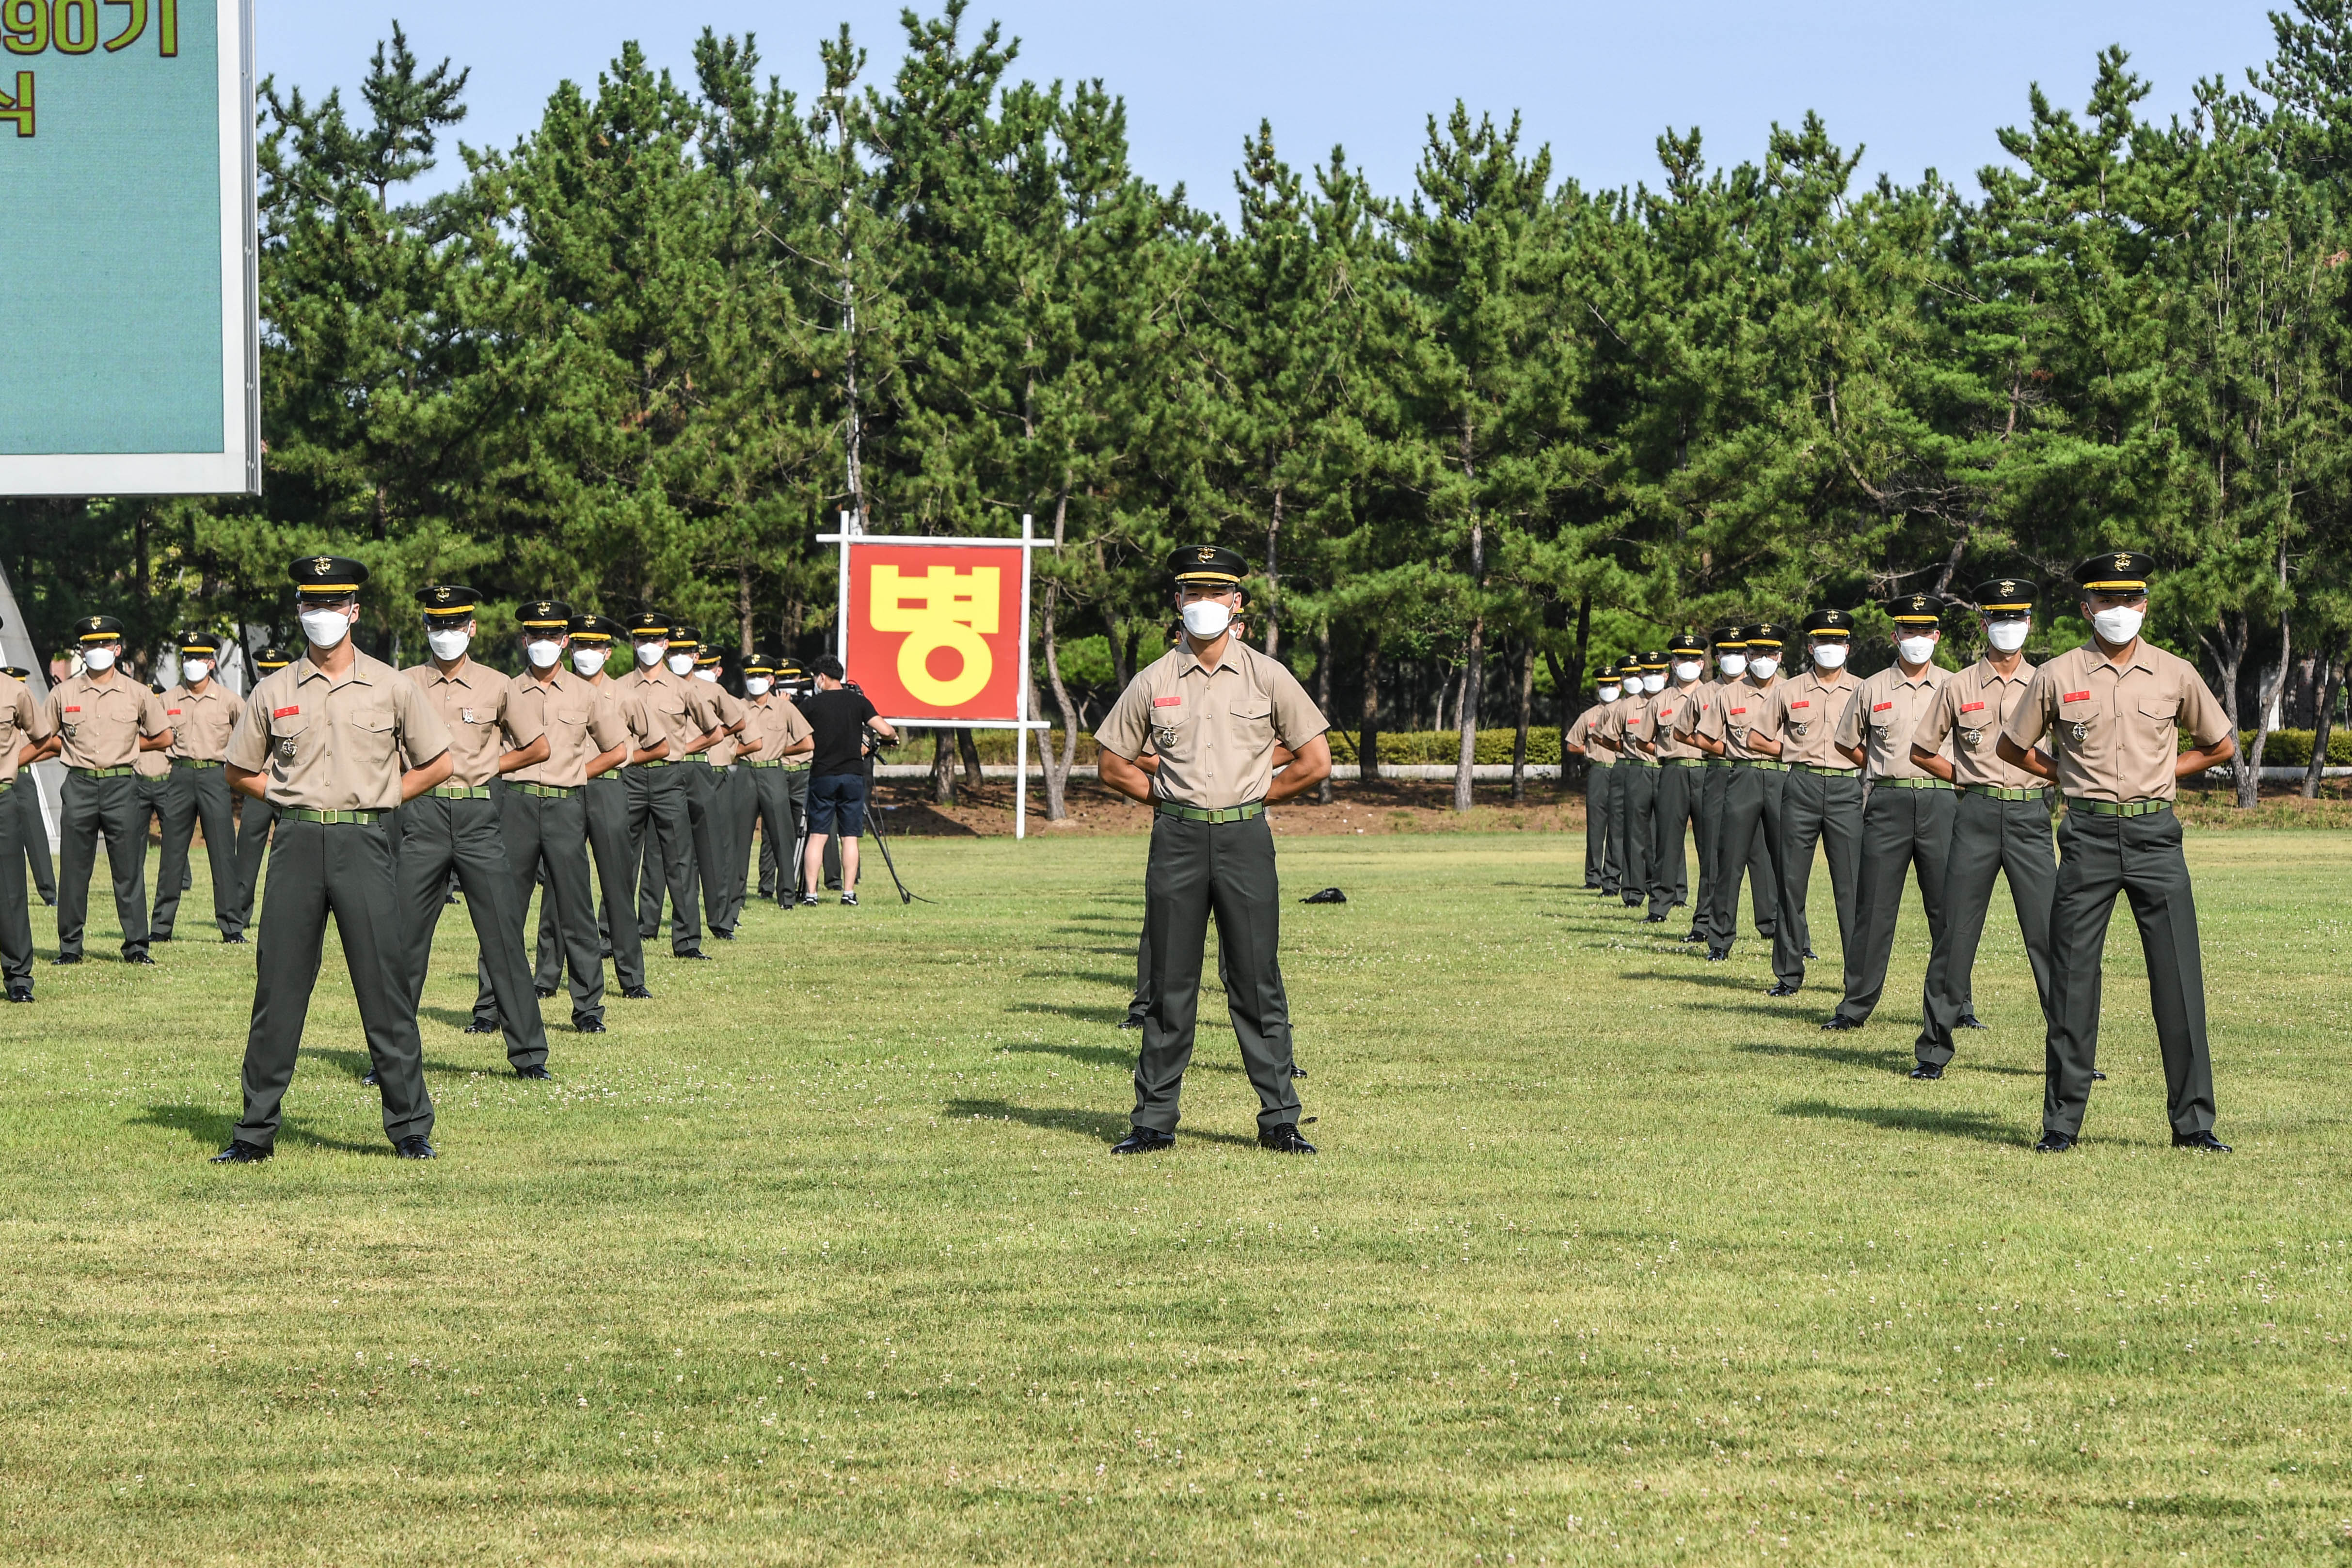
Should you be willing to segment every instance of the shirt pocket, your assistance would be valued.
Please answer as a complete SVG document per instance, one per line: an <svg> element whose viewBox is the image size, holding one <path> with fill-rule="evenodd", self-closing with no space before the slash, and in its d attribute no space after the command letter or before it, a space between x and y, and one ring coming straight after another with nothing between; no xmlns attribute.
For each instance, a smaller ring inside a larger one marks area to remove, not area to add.
<svg viewBox="0 0 2352 1568"><path fill-rule="evenodd" d="M394 767L397 735L396 715L391 707L363 708L348 716L343 723L344 736L352 751L352 761L359 779L375 779Z"/></svg>
<svg viewBox="0 0 2352 1568"><path fill-rule="evenodd" d="M1254 758L1267 752L1274 743L1274 720L1270 703L1263 700L1246 700L1236 705L1231 712L1234 737L1245 749L1245 755Z"/></svg>
<svg viewBox="0 0 2352 1568"><path fill-rule="evenodd" d="M1196 727L1193 722L1195 705L1188 700L1168 706L1154 706L1150 715L1149 735L1151 749L1164 760L1181 765L1193 760L1196 744Z"/></svg>
<svg viewBox="0 0 2352 1568"><path fill-rule="evenodd" d="M2181 705L2179 696L2144 696L2137 705L2137 722L2147 738L2152 743L2161 743L2167 750L2177 750L2177 732Z"/></svg>
<svg viewBox="0 0 2352 1568"><path fill-rule="evenodd" d="M2058 743L2079 751L2088 747L2100 744L2103 739L2101 732L2105 716L2095 698L2085 697L2079 701L2061 701L2053 727Z"/></svg>
<svg viewBox="0 0 2352 1568"><path fill-rule="evenodd" d="M275 720L269 727L270 749L268 762L278 778L284 779L298 766L309 759L317 743L309 716L298 714Z"/></svg>

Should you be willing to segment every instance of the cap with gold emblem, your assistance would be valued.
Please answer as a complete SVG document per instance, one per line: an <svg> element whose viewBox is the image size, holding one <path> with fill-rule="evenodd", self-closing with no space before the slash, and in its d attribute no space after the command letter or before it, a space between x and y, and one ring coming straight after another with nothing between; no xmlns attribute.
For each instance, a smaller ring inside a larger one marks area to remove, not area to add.
<svg viewBox="0 0 2352 1568"><path fill-rule="evenodd" d="M625 632L633 641L654 641L667 639L672 632L670 618L664 612L652 610L645 610L630 614L625 621Z"/></svg>
<svg viewBox="0 0 2352 1568"><path fill-rule="evenodd" d="M1639 677L1643 670L1639 654L1627 654L1622 657L1612 667L1614 673L1621 676Z"/></svg>
<svg viewBox="0 0 2352 1568"><path fill-rule="evenodd" d="M755 650L743 663L743 673L748 675L773 675L777 662L776 655L767 650Z"/></svg>
<svg viewBox="0 0 2352 1568"><path fill-rule="evenodd" d="M1934 627L1939 625L1945 602L1938 595L1922 592L1899 596L1887 601L1885 608L1891 620L1898 626Z"/></svg>
<svg viewBox="0 0 2352 1568"><path fill-rule="evenodd" d="M598 645L609 644L616 639L627 636L627 629L608 618L592 614L574 614L568 622L568 632L575 643Z"/></svg>
<svg viewBox="0 0 2352 1568"><path fill-rule="evenodd" d="M1169 572L1177 583L1229 586L1239 583L1247 574L1247 564L1240 553L1220 545L1195 545L1178 549L1169 558Z"/></svg>
<svg viewBox="0 0 2352 1568"><path fill-rule="evenodd" d="M698 630L691 625L674 622L669 629L668 639L672 645L671 651L673 654L693 649L698 653L699 643Z"/></svg>
<svg viewBox="0 0 2352 1568"><path fill-rule="evenodd" d="M355 559L329 555L299 558L289 564L288 573L298 591L298 598L326 602L339 602L356 594L369 579L368 568Z"/></svg>
<svg viewBox="0 0 2352 1568"><path fill-rule="evenodd" d="M2137 594L2145 592L2154 569L2154 558L2143 553L2126 550L2094 556L2078 564L2074 574L2076 586L2084 591L2109 594Z"/></svg>
<svg viewBox="0 0 2352 1568"><path fill-rule="evenodd" d="M0 674L5 674L21 682L30 679L30 672L17 665L0 666Z"/></svg>
<svg viewBox="0 0 2352 1568"><path fill-rule="evenodd" d="M74 623L74 632L77 641L83 645L94 645L121 641L123 635L122 623L114 617L92 616L80 619Z"/></svg>
<svg viewBox="0 0 2352 1568"><path fill-rule="evenodd" d="M1786 630L1782 624L1771 622L1749 623L1742 629L1742 640L1748 646L1778 649L1784 645Z"/></svg>
<svg viewBox="0 0 2352 1568"><path fill-rule="evenodd" d="M568 632L572 617L572 607L567 603L551 599L536 599L524 601L518 606L517 615L521 626L528 632L563 633Z"/></svg>
<svg viewBox="0 0 2352 1568"><path fill-rule="evenodd" d="M777 660L774 674L778 681L788 684L803 685L812 679L807 671L800 663L789 657L782 657Z"/></svg>
<svg viewBox="0 0 2352 1568"><path fill-rule="evenodd" d="M265 647L253 655L253 662L257 669L265 674L273 673L286 667L293 662L294 655L283 648L273 644Z"/></svg>
<svg viewBox="0 0 2352 1568"><path fill-rule="evenodd" d="M448 584L430 584L416 591L415 597L428 621L460 622L473 618L481 597L477 591L461 585Z"/></svg>
<svg viewBox="0 0 2352 1568"><path fill-rule="evenodd" d="M1643 653L1640 656L1640 667L1646 672L1664 672L1668 666L1669 660L1664 651L1652 651Z"/></svg>
<svg viewBox="0 0 2352 1568"><path fill-rule="evenodd" d="M178 651L183 658L216 659L223 640L212 634L199 632L182 633L178 641Z"/></svg>
<svg viewBox="0 0 2352 1568"><path fill-rule="evenodd" d="M1675 656L1703 657L1707 650L1707 644L1704 638L1695 632L1683 632L1671 639L1668 647L1669 655Z"/></svg>
<svg viewBox="0 0 2352 1568"><path fill-rule="evenodd" d="M1979 612L1988 616L2029 613L2035 608L2039 592L2038 585L2032 580L2011 578L2000 578L1985 581L1976 587L1974 594Z"/></svg>
<svg viewBox="0 0 2352 1568"><path fill-rule="evenodd" d="M718 646L709 644L700 644L698 648L696 663L698 667L708 668L719 666L722 657L722 652Z"/></svg>
<svg viewBox="0 0 2352 1568"><path fill-rule="evenodd" d="M1835 609L1822 609L1810 613L1801 623L1807 637L1842 639L1851 637L1854 623L1851 612Z"/></svg>
<svg viewBox="0 0 2352 1568"><path fill-rule="evenodd" d="M1717 629L1713 635L1713 645L1719 649L1745 648L1746 643L1743 627L1737 625L1727 625Z"/></svg>

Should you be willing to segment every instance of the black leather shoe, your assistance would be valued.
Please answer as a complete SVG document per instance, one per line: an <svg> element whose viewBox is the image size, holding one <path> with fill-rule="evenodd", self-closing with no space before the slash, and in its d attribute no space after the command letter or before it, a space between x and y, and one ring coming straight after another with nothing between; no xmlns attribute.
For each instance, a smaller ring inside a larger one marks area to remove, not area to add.
<svg viewBox="0 0 2352 1568"><path fill-rule="evenodd" d="M1843 1032L1855 1030L1864 1027L1863 1022L1842 1014L1835 1014L1820 1027L1826 1032Z"/></svg>
<svg viewBox="0 0 2352 1568"><path fill-rule="evenodd" d="M420 1160L437 1158L437 1150L422 1135L412 1135L396 1142L393 1149L397 1158Z"/></svg>
<svg viewBox="0 0 2352 1568"><path fill-rule="evenodd" d="M1662 914L1646 915L1643 921L1644 924L1666 924L1667 917Z"/></svg>
<svg viewBox="0 0 2352 1568"><path fill-rule="evenodd" d="M467 1035L493 1035L500 1032L500 1024L496 1018L487 1019L478 1017L470 1019L461 1032Z"/></svg>
<svg viewBox="0 0 2352 1568"><path fill-rule="evenodd" d="M1978 1030L1989 1030L1989 1027L1972 1015L1962 1017L1958 1022L1957 1027L1963 1029Z"/></svg>
<svg viewBox="0 0 2352 1568"><path fill-rule="evenodd" d="M1710 950L1706 956L1707 962L1723 962L1728 960L1729 955L1727 951L1717 951Z"/></svg>
<svg viewBox="0 0 2352 1568"><path fill-rule="evenodd" d="M1808 946L1801 953L1801 957L1807 961L1818 961L1818 956L1814 950Z"/></svg>
<svg viewBox="0 0 2352 1568"><path fill-rule="evenodd" d="M573 1027L576 1032L583 1034L602 1034L609 1031L601 1018L582 1017L573 1019Z"/></svg>
<svg viewBox="0 0 2352 1568"><path fill-rule="evenodd" d="M2107 1080L2107 1076L2104 1071L2095 1069L2090 1073L2091 1081L2097 1082L2103 1082Z"/></svg>
<svg viewBox="0 0 2352 1568"><path fill-rule="evenodd" d="M122 956L126 963L143 966L155 966L157 962L147 950L142 949L135 952L126 952Z"/></svg>
<svg viewBox="0 0 2352 1568"><path fill-rule="evenodd" d="M1639 897L1629 899L1621 899L1623 905L1628 908L1642 908L1644 901Z"/></svg>
<svg viewBox="0 0 2352 1568"><path fill-rule="evenodd" d="M380 1086L380 1078L374 1070L372 1069L360 1079L361 1086L376 1087Z"/></svg>
<svg viewBox="0 0 2352 1568"><path fill-rule="evenodd" d="M273 1157L274 1150L236 1139L219 1153L210 1158L210 1163L224 1164L254 1164L265 1162Z"/></svg>
<svg viewBox="0 0 2352 1568"><path fill-rule="evenodd" d="M1259 1134L1259 1142L1262 1147L1276 1153L1298 1155L1312 1155L1318 1152L1316 1146L1302 1138L1296 1124L1282 1124Z"/></svg>
<svg viewBox="0 0 2352 1568"><path fill-rule="evenodd" d="M1132 1127L1128 1136L1111 1147L1110 1152L1116 1155L1131 1155L1154 1152L1172 1147L1175 1142L1174 1134L1139 1127Z"/></svg>
<svg viewBox="0 0 2352 1568"><path fill-rule="evenodd" d="M2227 1154L2232 1152L2231 1146L2223 1144L2210 1130L2189 1134L2174 1134L2171 1145L2178 1149L2187 1149L2207 1154Z"/></svg>
<svg viewBox="0 0 2352 1568"><path fill-rule="evenodd" d="M172 933L167 931L151 930L149 940L151 944L169 943L174 939Z"/></svg>
<svg viewBox="0 0 2352 1568"><path fill-rule="evenodd" d="M2034 1146L2034 1152L2042 1154L2056 1154L2069 1151L2075 1146L2077 1140L2074 1135L2053 1131L2046 1131Z"/></svg>
<svg viewBox="0 0 2352 1568"><path fill-rule="evenodd" d="M716 961L714 956L698 948L691 951L673 953L672 956L677 959L690 961Z"/></svg>
<svg viewBox="0 0 2352 1568"><path fill-rule="evenodd" d="M235 946L250 945L247 937L241 933L224 936L221 940L223 944Z"/></svg>
<svg viewBox="0 0 2352 1568"><path fill-rule="evenodd" d="M52 960L53 967L63 967L81 964L85 960L82 954L60 954Z"/></svg>
<svg viewBox="0 0 2352 1568"><path fill-rule="evenodd" d="M621 995L625 999L638 1000L643 999L652 999L652 994L646 987L640 985L623 988Z"/></svg>
<svg viewBox="0 0 2352 1568"><path fill-rule="evenodd" d="M1798 995L1801 988L1783 982L1777 982L1765 992L1769 998L1786 998Z"/></svg>
<svg viewBox="0 0 2352 1568"><path fill-rule="evenodd" d="M35 998L33 989L28 986L16 986L8 988L6 994L6 1000L11 1003L32 1003Z"/></svg>
<svg viewBox="0 0 2352 1568"><path fill-rule="evenodd" d="M1116 1027L1122 1030L1140 1030L1144 1023L1144 1019L1132 1015L1129 1015L1121 1019Z"/></svg>
<svg viewBox="0 0 2352 1568"><path fill-rule="evenodd" d="M541 999L551 999L557 994L557 988L550 986L543 986L534 985L534 991Z"/></svg>
<svg viewBox="0 0 2352 1568"><path fill-rule="evenodd" d="M1695 928L1677 940L1683 943L1701 943L1706 940L1705 934Z"/></svg>
<svg viewBox="0 0 2352 1568"><path fill-rule="evenodd" d="M713 927L709 934L718 940L726 941L732 941L736 939L736 933L731 930L722 930Z"/></svg>
<svg viewBox="0 0 2352 1568"><path fill-rule="evenodd" d="M520 1079L536 1081L551 1081L553 1075L543 1064L521 1067L515 1070L515 1076Z"/></svg>
<svg viewBox="0 0 2352 1568"><path fill-rule="evenodd" d="M1915 1080L1927 1081L1940 1080L1945 1074L1945 1070L1942 1066L1920 1062L1910 1071L1909 1077Z"/></svg>
<svg viewBox="0 0 2352 1568"><path fill-rule="evenodd" d="M1306 1069L1294 1063L1290 1071L1290 1077L1295 1080L1304 1080L1308 1076Z"/></svg>

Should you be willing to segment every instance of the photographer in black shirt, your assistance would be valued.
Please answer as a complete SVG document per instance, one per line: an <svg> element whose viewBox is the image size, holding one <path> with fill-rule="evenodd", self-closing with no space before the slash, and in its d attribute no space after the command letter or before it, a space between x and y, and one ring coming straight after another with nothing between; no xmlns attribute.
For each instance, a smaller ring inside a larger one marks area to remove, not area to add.
<svg viewBox="0 0 2352 1568"><path fill-rule="evenodd" d="M843 664L829 654L816 662L818 690L798 705L814 733L814 750L808 794L809 831L803 866L803 905L817 904L816 889L822 885L824 854L828 838L838 835L843 906L856 908L859 851L867 792L866 759L869 729L882 739L896 740L896 732L861 692L845 687Z"/></svg>

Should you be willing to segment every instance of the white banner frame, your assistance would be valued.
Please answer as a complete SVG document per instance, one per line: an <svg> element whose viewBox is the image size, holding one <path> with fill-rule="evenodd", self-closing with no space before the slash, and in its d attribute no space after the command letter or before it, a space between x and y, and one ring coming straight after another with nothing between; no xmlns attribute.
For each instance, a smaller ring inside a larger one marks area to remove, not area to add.
<svg viewBox="0 0 2352 1568"><path fill-rule="evenodd" d="M1027 737L1031 730L1050 729L1049 722L1030 718L1032 560L1037 545L1032 514L1023 515L1021 538L970 538L956 536L900 536L866 534L859 529L851 513L840 512L840 532L815 535L816 542L839 546L835 653L846 667L851 582L849 559L852 543L1019 549L1022 553L1019 673L1016 687L1016 717L1011 722L997 720L955 720L880 714L888 723L931 728L1011 729L1016 733L1015 841L1025 840Z"/></svg>

